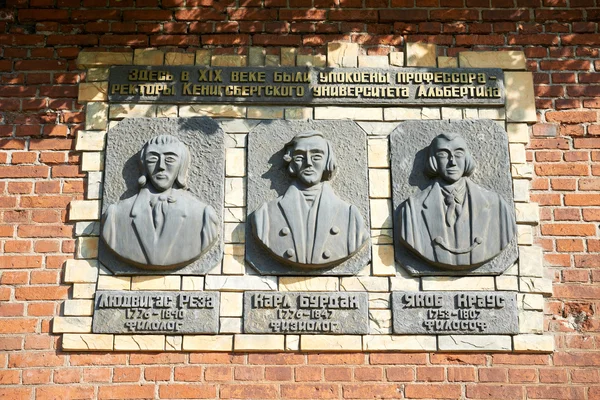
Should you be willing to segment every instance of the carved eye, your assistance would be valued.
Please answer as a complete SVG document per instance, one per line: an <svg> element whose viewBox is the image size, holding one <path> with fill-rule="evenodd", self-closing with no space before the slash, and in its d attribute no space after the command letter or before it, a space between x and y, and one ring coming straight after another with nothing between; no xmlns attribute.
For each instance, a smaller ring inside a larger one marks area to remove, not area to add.
<svg viewBox="0 0 600 400"><path fill-rule="evenodd" d="M436 154L437 157L443 159L447 158L448 156L447 152L443 151L438 151Z"/></svg>
<svg viewBox="0 0 600 400"><path fill-rule="evenodd" d="M315 161L319 161L323 159L323 156L320 154L316 154L312 156L312 160Z"/></svg>
<svg viewBox="0 0 600 400"><path fill-rule="evenodd" d="M462 150L457 150L456 152L455 150L454 156L457 157L461 157L461 158L465 156L465 152Z"/></svg>
<svg viewBox="0 0 600 400"><path fill-rule="evenodd" d="M165 158L166 163L169 164L173 164L177 162L177 158L173 156L169 156Z"/></svg>
<svg viewBox="0 0 600 400"><path fill-rule="evenodd" d="M146 158L146 162L153 163L159 162L158 161L158 156L151 155L153 156L150 156Z"/></svg>
<svg viewBox="0 0 600 400"><path fill-rule="evenodd" d="M302 162L304 160L304 156L302 155L295 155L293 158L294 161L297 162Z"/></svg>

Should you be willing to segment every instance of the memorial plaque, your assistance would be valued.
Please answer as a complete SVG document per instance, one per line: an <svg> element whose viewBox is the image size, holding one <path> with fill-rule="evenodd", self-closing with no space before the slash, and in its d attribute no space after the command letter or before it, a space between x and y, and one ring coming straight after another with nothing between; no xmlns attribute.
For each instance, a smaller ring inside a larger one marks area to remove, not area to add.
<svg viewBox="0 0 600 400"><path fill-rule="evenodd" d="M103 214L99 252L99 261L115 274L152 274L158 271L168 271L172 274L200 275L205 273L221 261L222 253L222 212L224 197L224 133L216 122L209 118L134 118L121 121L107 132L107 141L103 203Z"/></svg>
<svg viewBox="0 0 600 400"><path fill-rule="evenodd" d="M507 134L499 125L490 120L460 120L456 121L409 121L401 123L391 134L391 147L394 219L395 255L397 261L413 275L498 275L511 266L517 259L516 228Z"/></svg>
<svg viewBox="0 0 600 400"><path fill-rule="evenodd" d="M244 292L244 333L301 334L368 334L369 327L368 306L368 297L367 292Z"/></svg>
<svg viewBox="0 0 600 400"><path fill-rule="evenodd" d="M180 66L112 66L110 72L108 96L110 102L206 103L303 104L410 104L439 105L448 104L493 105L503 106L505 102L503 70L466 68L456 69L419 68L336 68L290 67L206 67Z"/></svg>
<svg viewBox="0 0 600 400"><path fill-rule="evenodd" d="M518 334L518 317L516 301L516 293L507 292L461 291L436 291L434 292L392 292L393 333L398 334L462 334L473 335L496 334Z"/></svg>
<svg viewBox="0 0 600 400"><path fill-rule="evenodd" d="M353 121L274 121L262 122L248 134L248 167L247 202L248 222L246 226L246 258L261 274L284 275L352 275L361 270L370 260L369 235L369 214L366 137L365 132Z"/></svg>
<svg viewBox="0 0 600 400"><path fill-rule="evenodd" d="M162 334L201 334L218 333L219 327L219 292L191 291L178 292L166 291L97 291L96 295L92 329L94 333Z"/></svg>

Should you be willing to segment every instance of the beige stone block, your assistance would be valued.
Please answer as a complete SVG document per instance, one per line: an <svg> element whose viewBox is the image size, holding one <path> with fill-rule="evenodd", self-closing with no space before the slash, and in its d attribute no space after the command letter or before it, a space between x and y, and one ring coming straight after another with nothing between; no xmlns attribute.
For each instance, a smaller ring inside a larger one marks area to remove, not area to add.
<svg viewBox="0 0 600 400"><path fill-rule="evenodd" d="M220 320L219 334L237 334L242 333L242 318L234 318L222 317Z"/></svg>
<svg viewBox="0 0 600 400"><path fill-rule="evenodd" d="M423 107L421 111L421 119L426 120L437 120L441 119L441 113L440 108L436 107Z"/></svg>
<svg viewBox="0 0 600 400"><path fill-rule="evenodd" d="M369 196L372 198L391 198L391 192L390 171L387 169L369 169Z"/></svg>
<svg viewBox="0 0 600 400"><path fill-rule="evenodd" d="M228 148L245 148L246 146L247 138L247 134L226 134L225 139L225 146Z"/></svg>
<svg viewBox="0 0 600 400"><path fill-rule="evenodd" d="M392 245L372 245L372 259L373 275L378 276L396 276L396 271L394 257L394 250Z"/></svg>
<svg viewBox="0 0 600 400"><path fill-rule="evenodd" d="M544 299L543 295L539 294L518 294L517 296L518 308L525 310L532 310L543 311L544 307Z"/></svg>
<svg viewBox="0 0 600 400"><path fill-rule="evenodd" d="M536 293L550 296L552 293L552 280L547 278L524 277L519 279L519 288L520 292L527 293Z"/></svg>
<svg viewBox="0 0 600 400"><path fill-rule="evenodd" d="M188 291L202 291L204 287L204 278L200 276L182 276L181 283L181 290Z"/></svg>
<svg viewBox="0 0 600 400"><path fill-rule="evenodd" d="M437 351L437 341L435 335L369 335L363 337L363 351Z"/></svg>
<svg viewBox="0 0 600 400"><path fill-rule="evenodd" d="M244 255L239 255L225 254L223 258L223 266L222 268L223 274L232 275L244 275L245 273Z"/></svg>
<svg viewBox="0 0 600 400"><path fill-rule="evenodd" d="M239 208L225 208L224 211L224 220L225 222L229 222L240 223L246 221L246 208L242 207L237 207Z"/></svg>
<svg viewBox="0 0 600 400"><path fill-rule="evenodd" d="M501 275L495 277L496 285L496 290L503 291L518 291L519 285L517 276L507 276Z"/></svg>
<svg viewBox="0 0 600 400"><path fill-rule="evenodd" d="M390 310L390 293L379 293L375 292L373 293L368 293L369 309L381 309Z"/></svg>
<svg viewBox="0 0 600 400"><path fill-rule="evenodd" d="M300 349L300 336L298 335L286 335L285 344L285 350L288 351L299 351Z"/></svg>
<svg viewBox="0 0 600 400"><path fill-rule="evenodd" d="M80 221L75 224L75 236L98 236L100 229L100 225L99 221Z"/></svg>
<svg viewBox="0 0 600 400"><path fill-rule="evenodd" d="M458 61L457 57L438 56L437 59L438 68L457 68L458 66Z"/></svg>
<svg viewBox="0 0 600 400"><path fill-rule="evenodd" d="M462 108L450 107L441 107L441 118L445 120L459 120L463 118L463 110Z"/></svg>
<svg viewBox="0 0 600 400"><path fill-rule="evenodd" d="M224 223L224 239L225 243L245 243L245 227L243 223Z"/></svg>
<svg viewBox="0 0 600 400"><path fill-rule="evenodd" d="M537 122L535 103L535 95L533 87L533 77L531 72L505 72L506 101L507 122Z"/></svg>
<svg viewBox="0 0 600 400"><path fill-rule="evenodd" d="M296 64L296 59L297 49L295 48L281 48L280 52L281 58L280 60L281 66L295 66Z"/></svg>
<svg viewBox="0 0 600 400"><path fill-rule="evenodd" d="M425 291L433 290L460 291L494 290L495 286L494 277L488 276L453 277L439 276L427 276L421 278L423 289Z"/></svg>
<svg viewBox="0 0 600 400"><path fill-rule="evenodd" d="M241 148L226 148L226 175L230 177L241 177L245 176L246 172L246 153L245 149Z"/></svg>
<svg viewBox="0 0 600 400"><path fill-rule="evenodd" d="M535 246L519 246L519 273L521 277L543 277L543 251L541 247Z"/></svg>
<svg viewBox="0 0 600 400"><path fill-rule="evenodd" d="M165 350L168 351L182 351L183 337L184 336L166 336L165 339Z"/></svg>
<svg viewBox="0 0 600 400"><path fill-rule="evenodd" d="M503 120L506 118L506 113L504 108L481 108L483 109L479 109L479 118L482 119Z"/></svg>
<svg viewBox="0 0 600 400"><path fill-rule="evenodd" d="M420 120L422 115L420 106L419 108L413 107L414 108L406 107L385 107L384 110L384 121L392 121L415 120Z"/></svg>
<svg viewBox="0 0 600 400"><path fill-rule="evenodd" d="M114 350L119 351L161 351L165 350L165 335L115 335L114 340Z"/></svg>
<svg viewBox="0 0 600 400"><path fill-rule="evenodd" d="M332 67L357 67L356 61L359 53L359 43L347 43L336 42L332 43L327 43L327 66ZM348 65L348 61L352 64L351 59L355 60L353 65Z"/></svg>
<svg viewBox="0 0 600 400"><path fill-rule="evenodd" d="M528 143L529 139L529 126L525 123L507 123L507 132L510 143Z"/></svg>
<svg viewBox="0 0 600 400"><path fill-rule="evenodd" d="M389 68L389 56L378 56L358 55L358 66L361 67L384 68Z"/></svg>
<svg viewBox="0 0 600 400"><path fill-rule="evenodd" d="M243 55L213 55L211 58L211 66L216 67L243 67L247 66L247 56Z"/></svg>
<svg viewBox="0 0 600 400"><path fill-rule="evenodd" d="M525 148L524 144L518 143L510 143L509 146L509 151L510 159L511 163L516 164L522 164L527 162Z"/></svg>
<svg viewBox="0 0 600 400"><path fill-rule="evenodd" d="M204 49L200 50L197 50L195 54L195 65L206 66L210 66L211 63L212 49Z"/></svg>
<svg viewBox="0 0 600 400"><path fill-rule="evenodd" d="M284 107L267 107L255 106L251 106L247 108L247 118L252 119L284 119Z"/></svg>
<svg viewBox="0 0 600 400"><path fill-rule="evenodd" d="M371 228L375 229L379 229L392 228L392 214L391 212L392 208L391 201L386 199L370 199L371 224Z"/></svg>
<svg viewBox="0 0 600 400"><path fill-rule="evenodd" d="M242 138L244 138L244 142L237 141L238 145L228 147L245 147L245 141L246 135L249 131L260 123L260 121L249 120L243 119L229 119L225 120L220 120L218 121L222 128L227 134L229 137L232 134L245 134L243 135L238 135Z"/></svg>
<svg viewBox="0 0 600 400"><path fill-rule="evenodd" d="M86 111L85 130L106 130L108 117L108 104L103 102L91 102L86 105Z"/></svg>
<svg viewBox="0 0 600 400"><path fill-rule="evenodd" d="M463 118L466 119L479 119L479 116L478 109L472 108L464 108L463 111Z"/></svg>
<svg viewBox="0 0 600 400"><path fill-rule="evenodd" d="M500 68L506 70L526 70L526 61L524 53L521 51L479 51L475 52L465 51L458 54L459 63L461 68Z"/></svg>
<svg viewBox="0 0 600 400"><path fill-rule="evenodd" d="M377 122L361 121L357 121L358 125L370 136L387 136L399 125L394 122Z"/></svg>
<svg viewBox="0 0 600 400"><path fill-rule="evenodd" d="M104 152L83 152L81 155L81 170L85 172L90 171L102 171L104 168Z"/></svg>
<svg viewBox="0 0 600 400"><path fill-rule="evenodd" d="M357 335L301 335L300 340L300 349L303 351L343 352L356 351L362 351L362 337Z"/></svg>
<svg viewBox="0 0 600 400"><path fill-rule="evenodd" d="M554 352L555 348L555 341L553 336L549 335L541 335L521 334L513 337L514 351L525 352L531 352L550 353Z"/></svg>
<svg viewBox="0 0 600 400"><path fill-rule="evenodd" d="M165 56L165 65L194 65L195 59L195 55L196 54L192 53L167 52Z"/></svg>
<svg viewBox="0 0 600 400"><path fill-rule="evenodd" d="M529 202L529 190L530 188L528 180L520 179L514 179L513 182L513 194L515 202Z"/></svg>
<svg viewBox="0 0 600 400"><path fill-rule="evenodd" d="M277 278L273 276L259 276L255 275L239 276L230 276L208 275L205 278L205 290L236 291L240 291L251 290L255 291L266 290L277 290Z"/></svg>
<svg viewBox="0 0 600 400"><path fill-rule="evenodd" d="M279 278L279 291L339 291L339 278L335 277L327 277L323 276L311 277L302 276L302 277L287 276Z"/></svg>
<svg viewBox="0 0 600 400"><path fill-rule="evenodd" d="M527 225L517 225L517 244L520 245L532 245L534 241L533 240L533 229L531 226Z"/></svg>
<svg viewBox="0 0 600 400"><path fill-rule="evenodd" d="M388 278L384 277L373 277L365 276L363 277L342 277L340 283L340 291L356 291L379 292L389 292L389 282Z"/></svg>
<svg viewBox="0 0 600 400"><path fill-rule="evenodd" d="M76 245L76 254L77 258L84 259L96 258L98 255L98 237L78 237Z"/></svg>
<svg viewBox="0 0 600 400"><path fill-rule="evenodd" d="M164 63L165 55L163 51L154 49L134 49L134 65L163 65Z"/></svg>
<svg viewBox="0 0 600 400"><path fill-rule="evenodd" d="M518 263L514 262L516 263L513 264L503 272L503 275L507 275L518 276Z"/></svg>
<svg viewBox="0 0 600 400"><path fill-rule="evenodd" d="M133 276L131 284L131 290L155 290L178 291L181 289L181 277L174 275L148 275L146 276Z"/></svg>
<svg viewBox="0 0 600 400"><path fill-rule="evenodd" d="M87 196L86 196L88 200L99 199L102 197L103 173L98 171L91 171L93 172L88 172L87 177ZM99 219L98 217L94 219ZM100 212L98 209L98 213Z"/></svg>
<svg viewBox="0 0 600 400"><path fill-rule="evenodd" d="M113 351L113 343L114 335L108 334L86 334L66 333L62 335L61 346L63 351Z"/></svg>
<svg viewBox="0 0 600 400"><path fill-rule="evenodd" d="M77 136L75 150L80 151L102 151L104 147L106 135L106 131L78 131Z"/></svg>
<svg viewBox="0 0 600 400"><path fill-rule="evenodd" d="M72 200L70 204L69 211L69 221L90 220L98 220L100 216L100 201L96 200Z"/></svg>
<svg viewBox="0 0 600 400"><path fill-rule="evenodd" d="M347 119L367 121L378 121L383 120L382 108L358 107L347 107L327 106L325 107L315 107L314 111L315 119Z"/></svg>
<svg viewBox="0 0 600 400"><path fill-rule="evenodd" d="M389 64L392 66L404 67L404 52L390 52L389 55Z"/></svg>
<svg viewBox="0 0 600 400"><path fill-rule="evenodd" d="M271 334L267 335L257 334L239 334L234 336L234 351L259 351L263 352L284 351L285 349L285 335L279 335Z"/></svg>
<svg viewBox="0 0 600 400"><path fill-rule="evenodd" d="M518 179L532 179L533 177L533 166L530 164L512 164L511 167L511 174L513 178Z"/></svg>
<svg viewBox="0 0 600 400"><path fill-rule="evenodd" d="M104 81L108 81L109 75L109 68L107 67L101 67L99 68L88 68L86 72L86 82ZM115 53L111 53L109 54L113 54ZM81 52L80 55L82 54Z"/></svg>
<svg viewBox="0 0 600 400"><path fill-rule="evenodd" d="M88 52L84 51L79 53L76 62L78 68L83 69L93 66L97 66L128 65L132 64L133 58L133 53L117 52Z"/></svg>
<svg viewBox="0 0 600 400"><path fill-rule="evenodd" d="M539 205L535 203L515 203L515 207L516 219L517 223L522 224L537 225L539 222Z"/></svg>
<svg viewBox="0 0 600 400"><path fill-rule="evenodd" d="M264 66L265 64L265 48L261 47L253 46L249 48L248 58L249 66Z"/></svg>
<svg viewBox="0 0 600 400"><path fill-rule="evenodd" d="M229 352L233 350L233 335L187 335L183 337L183 351L199 351L222 352Z"/></svg>
<svg viewBox="0 0 600 400"><path fill-rule="evenodd" d="M281 66L280 56L276 55L266 55L265 58L265 66L272 66L270 67L277 66Z"/></svg>
<svg viewBox="0 0 600 400"><path fill-rule="evenodd" d="M81 299L73 299L71 300L65 300L63 307L63 312L65 316L93 316L94 304L93 300Z"/></svg>
<svg viewBox="0 0 600 400"><path fill-rule="evenodd" d="M156 112L157 106L148 104L111 104L109 111L109 118L112 119L133 118L136 117L156 117Z"/></svg>
<svg viewBox="0 0 600 400"><path fill-rule="evenodd" d="M65 264L64 283L95 283L98 276L98 260L82 260L68 259Z"/></svg>
<svg viewBox="0 0 600 400"><path fill-rule="evenodd" d="M96 283L75 283L72 285L73 291L73 299L90 299L94 298L95 293L96 289Z"/></svg>
<svg viewBox="0 0 600 400"><path fill-rule="evenodd" d="M298 120L298 119L302 120L313 119L313 108L309 107L295 107L293 108L285 108L284 114L286 120Z"/></svg>
<svg viewBox="0 0 600 400"><path fill-rule="evenodd" d="M440 335L438 338L438 346L440 351L512 351L512 343L511 336L507 335Z"/></svg>
<svg viewBox="0 0 600 400"><path fill-rule="evenodd" d="M407 43L406 45L407 61L406 66L411 67L436 67L437 63L437 45L430 43L424 43L416 42L414 43Z"/></svg>
<svg viewBox="0 0 600 400"><path fill-rule="evenodd" d="M421 282L419 278L411 277L408 273L404 268L398 268L398 275L390 278L391 291L420 291Z"/></svg>
<svg viewBox="0 0 600 400"><path fill-rule="evenodd" d="M384 139L375 139L369 138L368 143L368 162L369 168L390 168L390 162L388 140Z"/></svg>
<svg viewBox="0 0 600 400"><path fill-rule="evenodd" d="M125 276L99 275L97 283L97 290L130 290L131 286L131 277Z"/></svg>
<svg viewBox="0 0 600 400"><path fill-rule="evenodd" d="M374 244L384 245L385 244L393 244L393 231L390 229L377 229L375 230L371 230L371 243Z"/></svg>
<svg viewBox="0 0 600 400"><path fill-rule="evenodd" d="M246 114L246 107L233 105L202 105L199 104L195 105L189 105L181 106L179 110L179 117L191 117L200 116L217 117L244 118Z"/></svg>
<svg viewBox="0 0 600 400"><path fill-rule="evenodd" d="M92 317L60 317L58 316L53 318L52 329L52 333L91 333L92 329Z"/></svg>
<svg viewBox="0 0 600 400"><path fill-rule="evenodd" d="M544 317L543 312L539 311L535 311L519 310L519 333L543 333L543 327Z"/></svg>
<svg viewBox="0 0 600 400"><path fill-rule="evenodd" d="M326 67L326 55L298 55L296 60L297 66L303 66L322 67Z"/></svg>
<svg viewBox="0 0 600 400"><path fill-rule="evenodd" d="M239 292L224 292L220 294L220 317L242 317L243 313L243 293Z"/></svg>
<svg viewBox="0 0 600 400"><path fill-rule="evenodd" d="M372 334L376 334L387 335L392 333L392 312L389 310L369 310L369 332Z"/></svg>
<svg viewBox="0 0 600 400"><path fill-rule="evenodd" d="M225 207L245 207L246 203L246 189L245 191L246 182L245 178L225 178Z"/></svg>
<svg viewBox="0 0 600 400"><path fill-rule="evenodd" d="M173 118L178 117L178 106L174 105L157 105L156 108L156 117L159 118Z"/></svg>

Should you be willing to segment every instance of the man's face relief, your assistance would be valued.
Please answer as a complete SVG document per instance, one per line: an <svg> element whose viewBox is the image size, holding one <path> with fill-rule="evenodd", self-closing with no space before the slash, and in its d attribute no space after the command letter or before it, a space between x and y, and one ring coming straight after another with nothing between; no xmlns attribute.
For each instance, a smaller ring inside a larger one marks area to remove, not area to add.
<svg viewBox="0 0 600 400"><path fill-rule="evenodd" d="M150 144L147 149L145 155L146 172L152 184L157 190L162 192L171 188L176 180L179 170L181 162L181 156L172 144L164 145Z"/></svg>
<svg viewBox="0 0 600 400"><path fill-rule="evenodd" d="M316 136L300 139L295 145L291 155L292 158L291 163L298 179L305 185L309 187L313 186L321 182L323 174L325 170L328 156L327 151L327 143L323 138Z"/></svg>
<svg viewBox="0 0 600 400"><path fill-rule="evenodd" d="M435 145L435 152L434 154L437 162L439 176L445 181L449 183L457 182L464 175L465 169L465 162L467 151L467 145L463 138L456 138L449 141L443 138L437 138Z"/></svg>

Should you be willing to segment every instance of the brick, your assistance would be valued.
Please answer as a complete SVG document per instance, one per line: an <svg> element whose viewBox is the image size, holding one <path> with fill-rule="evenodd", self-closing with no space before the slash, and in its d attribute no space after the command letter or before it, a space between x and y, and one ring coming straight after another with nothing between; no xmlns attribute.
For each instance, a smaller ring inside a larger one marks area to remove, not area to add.
<svg viewBox="0 0 600 400"><path fill-rule="evenodd" d="M460 385L442 384L407 384L405 387L405 397L411 399L426 399L430 398L441 399L452 399L459 398L461 394L461 389Z"/></svg>
<svg viewBox="0 0 600 400"><path fill-rule="evenodd" d="M264 399L275 399L277 396L277 387L272 384L243 384L229 385L220 385L220 396L224 399L255 399L259 398Z"/></svg>
<svg viewBox="0 0 600 400"><path fill-rule="evenodd" d="M137 399L154 398L154 393L155 385L139 385L122 385L100 386L98 389L98 400L119 399L130 399L135 398Z"/></svg>
<svg viewBox="0 0 600 400"><path fill-rule="evenodd" d="M160 399L193 399L214 398L216 395L216 386L208 384L171 384L161 385L158 387Z"/></svg>
<svg viewBox="0 0 600 400"><path fill-rule="evenodd" d="M485 385L480 384L476 385L467 385L466 390L467 397L477 399L513 399L517 400L523 398L523 388L518 386L498 385Z"/></svg>
<svg viewBox="0 0 600 400"><path fill-rule="evenodd" d="M281 385L281 389L282 397L286 398L303 399L313 399L317 398L330 399L334 399L339 397L339 389L337 385L331 384L289 384Z"/></svg>

